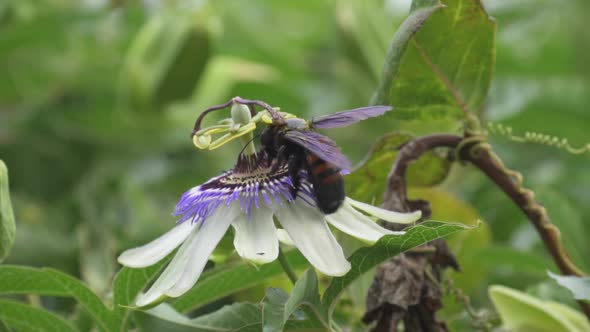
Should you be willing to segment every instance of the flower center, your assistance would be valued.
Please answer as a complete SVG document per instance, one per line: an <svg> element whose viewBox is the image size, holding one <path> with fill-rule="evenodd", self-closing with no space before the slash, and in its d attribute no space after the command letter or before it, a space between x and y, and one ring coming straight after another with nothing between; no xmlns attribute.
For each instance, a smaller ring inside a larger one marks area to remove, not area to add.
<svg viewBox="0 0 590 332"><path fill-rule="evenodd" d="M218 208L227 208L234 202L239 202L239 208L250 216L253 208L260 208L264 206L272 208L276 204L281 205L285 202L290 202L299 198L312 205L315 200L313 194L312 188L305 170L299 172L299 185L296 189L289 173L287 162L283 162L275 171L271 173L273 159L262 150L250 155L240 155L237 163L232 170L225 172L221 175L210 180L202 185L185 192L177 206L174 215L181 216L179 222L190 220L194 222L202 222Z"/></svg>
<svg viewBox="0 0 590 332"><path fill-rule="evenodd" d="M255 154L249 155L240 155L237 163L232 170L224 173L225 176L220 177L217 181L205 183L202 187L207 188L222 185L260 185L267 181L271 181L279 179L288 175L288 167L286 162L279 166L275 172L271 174L273 160L264 151L260 151Z"/></svg>

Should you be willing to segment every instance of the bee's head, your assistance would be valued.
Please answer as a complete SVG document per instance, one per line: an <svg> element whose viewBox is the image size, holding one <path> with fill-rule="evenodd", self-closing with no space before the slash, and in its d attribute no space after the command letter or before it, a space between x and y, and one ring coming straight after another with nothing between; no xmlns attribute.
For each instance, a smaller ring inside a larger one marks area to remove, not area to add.
<svg viewBox="0 0 590 332"><path fill-rule="evenodd" d="M286 124L286 127L289 129L301 130L306 129L308 128L308 124L305 120L298 118L289 118L285 120Z"/></svg>
<svg viewBox="0 0 590 332"><path fill-rule="evenodd" d="M267 148L270 148L274 146L275 138L275 132L276 134L278 127L274 126L270 125L272 126L267 126L262 132L260 138L261 145Z"/></svg>

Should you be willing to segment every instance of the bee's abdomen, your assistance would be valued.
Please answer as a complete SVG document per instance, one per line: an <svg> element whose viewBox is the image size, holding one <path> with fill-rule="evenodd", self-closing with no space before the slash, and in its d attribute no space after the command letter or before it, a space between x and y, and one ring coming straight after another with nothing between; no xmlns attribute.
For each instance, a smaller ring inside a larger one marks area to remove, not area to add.
<svg viewBox="0 0 590 332"><path fill-rule="evenodd" d="M314 192L319 209L326 214L334 213L340 206L345 197L344 186L344 181L339 169L327 162L310 153L307 153L306 158L309 174L314 187Z"/></svg>

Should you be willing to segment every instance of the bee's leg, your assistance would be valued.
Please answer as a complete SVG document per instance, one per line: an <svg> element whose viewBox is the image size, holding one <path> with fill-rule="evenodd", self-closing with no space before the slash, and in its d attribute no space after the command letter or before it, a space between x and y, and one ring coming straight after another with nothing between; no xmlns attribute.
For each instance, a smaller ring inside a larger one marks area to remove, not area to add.
<svg viewBox="0 0 590 332"><path fill-rule="evenodd" d="M287 156L287 147L283 145L278 148L276 155L276 157L273 161L270 172L271 174L276 172L284 161Z"/></svg>
<svg viewBox="0 0 590 332"><path fill-rule="evenodd" d="M301 182L300 183L299 171L302 167L304 160L304 155L302 154L294 153L289 156L288 165L289 174L291 178L293 186L290 191L292 198L296 198L299 191Z"/></svg>

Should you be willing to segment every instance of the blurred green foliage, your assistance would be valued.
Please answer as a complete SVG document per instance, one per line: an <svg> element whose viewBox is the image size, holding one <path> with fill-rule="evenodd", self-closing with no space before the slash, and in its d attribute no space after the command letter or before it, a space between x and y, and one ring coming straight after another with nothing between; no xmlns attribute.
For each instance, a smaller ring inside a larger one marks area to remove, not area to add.
<svg viewBox="0 0 590 332"><path fill-rule="evenodd" d="M556 332L560 331L567 332L581 332L590 330L590 324L581 313L575 311L563 304L551 301L544 301L522 292L499 285L492 285L489 290L490 296L494 303L497 307L502 318L505 326L512 331L539 331Z"/></svg>
<svg viewBox="0 0 590 332"><path fill-rule="evenodd" d="M195 150L188 136L199 111L236 95L263 100L286 111L306 117L367 105L377 85L388 46L409 9L409 1L364 1L340 0L277 2L268 0L242 1L139 1L9 0L0 3L0 157L10 169L11 194L18 228L15 244L6 262L36 267L52 267L80 278L94 291L106 297L117 268L115 257L121 250L146 242L170 228L175 220L169 214L181 193L232 166L239 145L209 152ZM553 0L519 1L486 0L483 4L496 21L456 27L452 23L475 9L472 4L452 12L441 9L417 36L403 57L391 98L398 109L382 119L328 132L352 159L359 162L374 143L386 133L403 130L417 135L440 131L460 131L461 105L427 69L428 59L419 56L424 46L454 79L470 108L481 113L482 118L512 126L515 131L537 131L568 138L574 146L588 143L590 91L590 34L585 24L590 5L586 0ZM461 166L453 167L445 181L432 174L445 174L448 166L443 156L432 155L433 162L415 163L410 169L414 186L433 186L410 191L410 195L433 200L434 215L471 224L478 215L487 227L455 236L450 242L459 255L463 273L454 285L466 289L475 306L492 308L486 290L490 284L501 284L527 291L547 300L569 299L555 283L547 284L546 269L556 271L534 230L513 204L481 174ZM533 189L564 236L565 244L577 264L590 271L586 236L590 234L588 197L590 185L589 154L574 156L550 147L513 143L499 136L491 136L493 147L509 167L523 172L526 186ZM43 297L43 305L77 320L77 326L84 326L85 311L75 311L70 300ZM453 327L470 326L463 307L449 295L445 317ZM490 37L495 23L497 27L495 58L471 31ZM444 50L468 44L473 50L464 59L446 58ZM389 151L362 167L385 167L395 159L395 149ZM372 193L363 199L380 201L382 179L364 183ZM485 99L486 79L474 87L461 83L476 77L492 77L490 95ZM421 44L422 39L442 38L454 34L454 44ZM1 302L9 310L18 310L18 304ZM396 134L395 142L403 142L403 134ZM420 175L426 165L435 169ZM480 72L467 71L477 64ZM351 194L359 188L352 183Z"/></svg>
<svg viewBox="0 0 590 332"><path fill-rule="evenodd" d="M15 238L16 227L14 217L10 196L8 173L8 171L3 161L0 159L0 262L8 255Z"/></svg>

